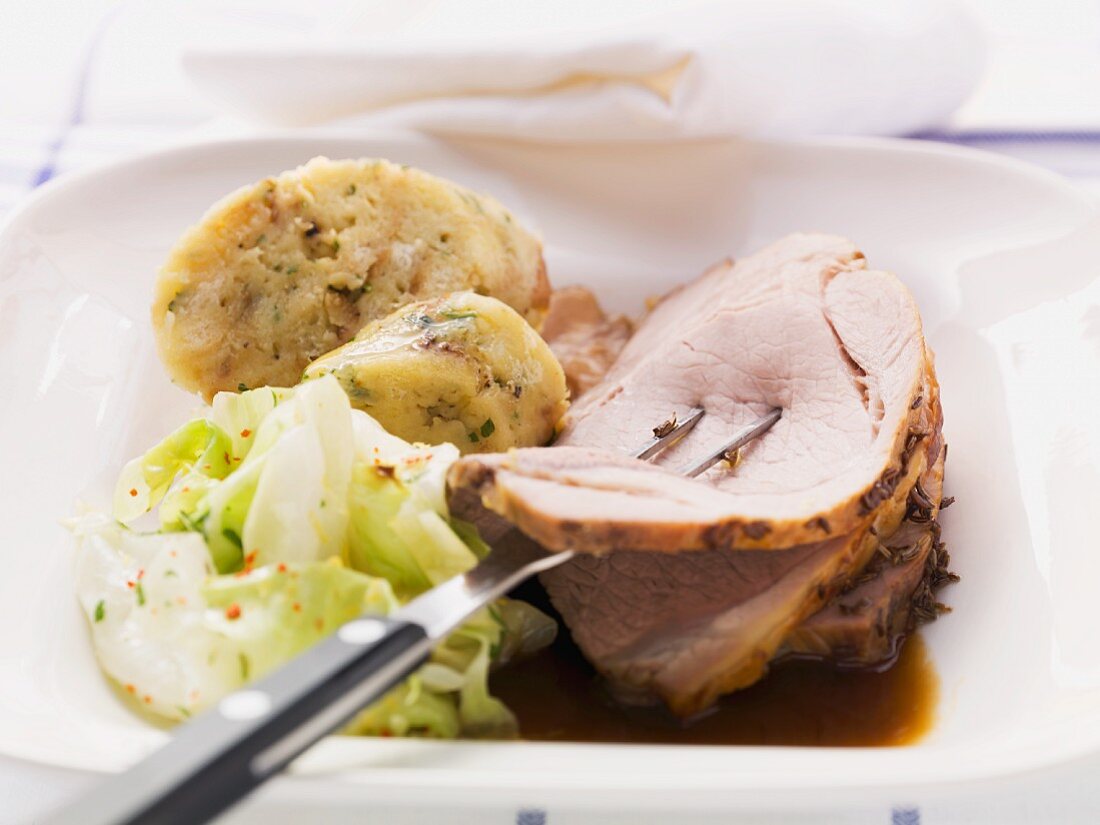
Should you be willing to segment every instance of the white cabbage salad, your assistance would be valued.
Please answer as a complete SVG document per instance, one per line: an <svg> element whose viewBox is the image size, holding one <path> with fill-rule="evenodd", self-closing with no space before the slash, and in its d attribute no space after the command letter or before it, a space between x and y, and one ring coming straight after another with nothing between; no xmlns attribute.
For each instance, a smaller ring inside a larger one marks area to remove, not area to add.
<svg viewBox="0 0 1100 825"><path fill-rule="evenodd" d="M448 520L444 474L459 454L455 446L410 444L389 434L366 413L352 409L337 380L329 376L290 389L264 388L216 395L207 416L188 422L123 469L115 493L112 514L85 513L70 522L79 542L77 588L101 668L147 711L172 720L183 720L276 667L364 611L383 614L450 577L471 568L488 549L470 526ZM471 618L435 650L430 661L348 725L349 734L508 737L518 733L514 715L487 691L490 666L550 644L557 630L553 620L524 602L503 598ZM133 522L155 509L160 528L144 532Z"/></svg>

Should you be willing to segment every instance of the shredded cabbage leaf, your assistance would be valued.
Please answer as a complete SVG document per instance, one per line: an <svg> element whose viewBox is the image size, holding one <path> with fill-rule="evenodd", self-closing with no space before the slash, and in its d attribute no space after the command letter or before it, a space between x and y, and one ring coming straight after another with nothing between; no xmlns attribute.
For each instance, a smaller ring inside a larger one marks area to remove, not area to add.
<svg viewBox="0 0 1100 825"><path fill-rule="evenodd" d="M116 487L111 515L87 511L68 523L78 541L77 592L101 667L141 708L161 717L181 721L275 668L362 612L385 614L433 586L472 567L488 550L471 525L449 519L444 476L459 452L453 445L409 444L389 434L366 413L352 409L335 378L327 376L290 389L268 387L216 396L206 417L190 421L125 466ZM557 624L531 605L503 598L471 618L436 649L428 663L352 721L346 732L365 735L437 737L512 737L518 732L515 716L487 688L491 668L551 643ZM159 529L142 533L135 522L155 510Z"/></svg>

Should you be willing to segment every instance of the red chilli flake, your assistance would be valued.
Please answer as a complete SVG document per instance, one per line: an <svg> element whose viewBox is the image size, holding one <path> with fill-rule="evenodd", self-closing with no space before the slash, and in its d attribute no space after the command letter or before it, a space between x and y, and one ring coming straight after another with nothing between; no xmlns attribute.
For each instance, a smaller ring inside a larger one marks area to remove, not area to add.
<svg viewBox="0 0 1100 825"><path fill-rule="evenodd" d="M300 603L296 602L292 604L292 611L300 613L302 608L301 607Z"/></svg>
<svg viewBox="0 0 1100 825"><path fill-rule="evenodd" d="M235 620L239 618L241 614L241 608L237 603L233 603L226 608L225 613L226 618L230 620Z"/></svg>
<svg viewBox="0 0 1100 825"><path fill-rule="evenodd" d="M251 430L246 428L240 431L240 438L248 438L251 434Z"/></svg>
<svg viewBox="0 0 1100 825"><path fill-rule="evenodd" d="M128 588L134 589L135 585L136 585L135 581L131 580L128 580L127 583Z"/></svg>
<svg viewBox="0 0 1100 825"><path fill-rule="evenodd" d="M136 488L132 488L129 490L129 494L133 497L137 497L138 493L138 492Z"/></svg>
<svg viewBox="0 0 1100 825"><path fill-rule="evenodd" d="M136 694L136 689L134 685L129 683L124 686L127 692L131 694Z"/></svg>
<svg viewBox="0 0 1100 825"><path fill-rule="evenodd" d="M258 550L253 550L245 556L245 564L248 566L252 566L254 563L258 555Z"/></svg>
<svg viewBox="0 0 1100 825"><path fill-rule="evenodd" d="M147 704L151 704L152 702L152 698L150 695L146 695L143 697L143 701Z"/></svg>
<svg viewBox="0 0 1100 825"><path fill-rule="evenodd" d="M281 573L282 573L286 572L287 568L286 564L284 563L279 563L277 567L277 571Z"/></svg>
<svg viewBox="0 0 1100 825"><path fill-rule="evenodd" d="M143 569L139 569L138 573L137 578L139 581L143 578L145 574L145 570Z"/></svg>

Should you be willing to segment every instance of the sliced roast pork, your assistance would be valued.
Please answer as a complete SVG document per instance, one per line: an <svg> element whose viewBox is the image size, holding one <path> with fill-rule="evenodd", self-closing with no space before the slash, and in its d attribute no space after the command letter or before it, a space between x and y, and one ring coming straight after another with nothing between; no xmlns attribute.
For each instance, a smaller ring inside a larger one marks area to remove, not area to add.
<svg viewBox="0 0 1100 825"><path fill-rule="evenodd" d="M644 703L658 698L676 713L687 717L707 707L720 695L750 685L763 675L770 660L789 633L827 602L854 570L864 566L877 545L876 532L889 532L904 514L906 494L900 487L865 526L844 536L780 550L706 550L673 554L648 551L618 551L603 555L586 554L543 576L543 582L582 650L624 700ZM918 455L913 467L923 464Z"/></svg>
<svg viewBox="0 0 1100 825"><path fill-rule="evenodd" d="M891 274L867 269L864 257L849 240L825 235L793 235L734 265L725 264L666 299L641 324L602 383L580 399L567 416L558 445L595 447L623 454L674 411L701 405L708 412L693 434L658 459L659 464L675 468L699 457L735 430L776 406L784 415L770 432L745 449L736 472L717 466L705 479L737 503L721 522L737 546L786 547L853 530L898 472L900 454L917 413L925 355L920 317L910 292Z"/></svg>
<svg viewBox="0 0 1100 825"><path fill-rule="evenodd" d="M594 294L584 287L571 286L553 291L541 331L542 335L563 367L571 397L575 401L601 381L633 333L633 323L624 315L607 315L601 308Z"/></svg>
<svg viewBox="0 0 1100 825"><path fill-rule="evenodd" d="M646 464L582 448L533 449L463 461L452 471L451 484L467 492L475 491L484 503L548 547L583 549L593 547L584 529L589 514L616 510L621 544L649 548L584 554L541 578L581 648L623 699L631 702L664 701L676 714L690 715L710 705L719 695L756 682L785 639L867 565L882 537L894 534L902 523L911 492L928 465L927 434L938 430L938 405L922 403L920 420L901 455L903 469L887 498L878 503L857 529L841 536L788 548L736 549L707 543L706 532L714 517L705 512L730 495ZM688 541L690 536L703 537L702 550L676 553L677 541ZM621 488L623 468L646 484ZM625 523L628 507L643 513L632 526ZM600 536L599 548L613 538ZM932 397L935 385L928 383L925 388Z"/></svg>
<svg viewBox="0 0 1100 825"><path fill-rule="evenodd" d="M451 492L480 502L551 549L573 549L586 554L542 576L551 596L584 653L626 696L661 699L682 716L702 710L720 694L748 685L761 675L786 638L865 568L879 540L899 529L910 492L929 465L928 442L940 425L934 375L912 297L892 275L866 269L862 254L847 240L823 235L795 235L736 265L724 264L669 296L644 320L602 382L572 407L556 447L461 459L450 471ZM718 466L697 480L679 478L673 469L693 460L772 407L781 407L783 416L771 430L744 449L737 467ZM699 427L652 465L621 457L673 412L695 406L708 410Z"/></svg>
<svg viewBox="0 0 1100 825"><path fill-rule="evenodd" d="M875 667L892 662L899 650L899 641L917 625L932 619L946 609L933 595L941 585L959 578L948 570L949 556L942 540L938 518L941 505L946 448L939 433L929 441L928 452L930 463L909 493L905 515L900 526L891 533L877 537L876 551L867 565L845 583L831 602L800 625L786 638L779 655L826 660L837 665L852 667Z"/></svg>
<svg viewBox="0 0 1100 825"><path fill-rule="evenodd" d="M493 507L507 518L521 517L507 506L530 508L547 528L535 537L552 547L602 552L620 548L673 549L732 547L784 548L851 532L890 494L902 475L902 449L921 416L925 355L919 316L908 290L890 274L866 270L863 257L849 241L829 236L796 234L735 265L724 265L665 299L641 325L603 381L570 409L556 446L583 447L587 456L550 458L531 452L484 458L480 468L456 467L456 479L484 482L481 468L505 467L514 471L500 480L524 485L521 492L502 489ZM745 448L737 469L717 465L701 481L674 480L641 464L620 459L674 411L705 407L707 415L689 436L657 458L656 467L675 468L697 458L773 407L783 408L782 418L769 432ZM549 496L542 482L555 483L555 461L571 466L563 487L592 483L591 496ZM668 504L658 508L651 492Z"/></svg>

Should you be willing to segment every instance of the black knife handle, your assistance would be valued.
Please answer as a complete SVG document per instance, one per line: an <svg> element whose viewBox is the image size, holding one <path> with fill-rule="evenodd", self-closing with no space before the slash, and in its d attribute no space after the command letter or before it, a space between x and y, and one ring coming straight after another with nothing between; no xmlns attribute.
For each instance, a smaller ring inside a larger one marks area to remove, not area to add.
<svg viewBox="0 0 1100 825"><path fill-rule="evenodd" d="M216 706L178 728L171 742L126 772L112 778L44 821L43 825L191 825L207 821L244 797L319 739L345 724L361 709L377 699L426 660L433 644L421 625L365 615L349 623L284 666L259 681L223 698Z"/></svg>

